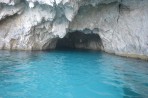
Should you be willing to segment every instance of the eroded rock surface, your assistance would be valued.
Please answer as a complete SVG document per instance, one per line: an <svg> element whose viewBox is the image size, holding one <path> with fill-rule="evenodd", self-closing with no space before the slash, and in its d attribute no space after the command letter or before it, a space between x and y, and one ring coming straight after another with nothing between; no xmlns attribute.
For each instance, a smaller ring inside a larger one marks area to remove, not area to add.
<svg viewBox="0 0 148 98"><path fill-rule="evenodd" d="M86 33L92 33L97 34L101 37L102 45L104 51L121 55L135 57L144 58L148 58L148 16L148 0L0 0L0 49L17 50L34 50L55 49L58 38L62 38L69 32L80 31Z"/></svg>

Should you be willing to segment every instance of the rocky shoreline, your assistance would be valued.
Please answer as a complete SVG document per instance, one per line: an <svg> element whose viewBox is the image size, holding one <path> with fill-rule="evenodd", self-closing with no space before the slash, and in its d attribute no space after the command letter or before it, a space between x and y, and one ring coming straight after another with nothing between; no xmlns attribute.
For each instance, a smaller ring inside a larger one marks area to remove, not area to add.
<svg viewBox="0 0 148 98"><path fill-rule="evenodd" d="M148 59L148 15L148 0L0 0L0 49L11 50L41 50L54 49L57 47L57 43L59 39L63 39L68 34L72 32L81 32L85 34L81 37L74 37L73 44L75 39L79 39L79 44L74 45L79 48L90 49L96 49L100 50L101 46L101 50L107 52L123 56L135 58ZM88 34L98 35L100 39L95 42L91 40L86 40ZM86 38L82 38L85 36Z"/></svg>

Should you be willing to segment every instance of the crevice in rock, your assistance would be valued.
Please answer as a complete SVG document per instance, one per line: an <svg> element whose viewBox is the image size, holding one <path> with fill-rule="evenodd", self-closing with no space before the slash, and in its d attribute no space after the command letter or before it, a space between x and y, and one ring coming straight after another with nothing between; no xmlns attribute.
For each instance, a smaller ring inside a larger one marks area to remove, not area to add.
<svg viewBox="0 0 148 98"><path fill-rule="evenodd" d="M127 6L122 3L122 0L121 0L119 4L119 14L123 14L123 11L130 12L131 9L129 9L131 8Z"/></svg>
<svg viewBox="0 0 148 98"><path fill-rule="evenodd" d="M100 36L97 34L92 33L86 34L84 32L80 31L73 31L75 32L71 32L67 33L67 34L64 38L58 39L56 45L55 49L63 49L61 50L66 49L82 49L97 50L101 50L103 45L102 46L102 42Z"/></svg>

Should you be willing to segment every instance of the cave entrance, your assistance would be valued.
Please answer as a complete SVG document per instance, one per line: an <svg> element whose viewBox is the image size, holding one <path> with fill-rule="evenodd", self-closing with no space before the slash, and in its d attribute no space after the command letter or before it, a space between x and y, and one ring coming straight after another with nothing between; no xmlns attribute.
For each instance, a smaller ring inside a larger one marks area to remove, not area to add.
<svg viewBox="0 0 148 98"><path fill-rule="evenodd" d="M78 31L74 31L76 32L71 32L67 33L67 35L63 38L57 40L56 49L63 49L61 50L66 49L82 49L97 50L101 50L102 46L102 42L100 36L97 34L92 33L86 34L84 32Z"/></svg>

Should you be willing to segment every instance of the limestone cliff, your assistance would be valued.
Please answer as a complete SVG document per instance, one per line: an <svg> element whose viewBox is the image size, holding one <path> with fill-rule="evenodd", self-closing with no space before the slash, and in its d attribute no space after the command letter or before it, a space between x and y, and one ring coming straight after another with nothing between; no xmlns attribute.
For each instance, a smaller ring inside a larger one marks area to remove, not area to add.
<svg viewBox="0 0 148 98"><path fill-rule="evenodd" d="M66 36L66 34L77 31L82 32L85 34L99 34L101 41L101 48L104 51L117 54L119 55L135 57L142 58L148 58L148 12L148 0L0 0L0 49L17 50L35 50L54 49L57 44L57 40ZM92 48L98 46L95 46L100 44L93 44Z"/></svg>

